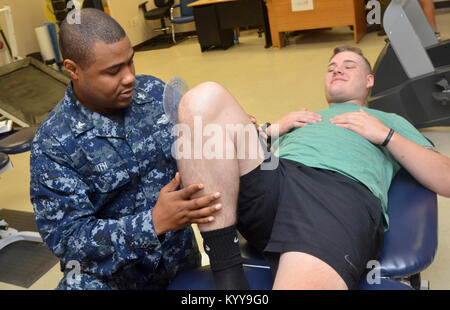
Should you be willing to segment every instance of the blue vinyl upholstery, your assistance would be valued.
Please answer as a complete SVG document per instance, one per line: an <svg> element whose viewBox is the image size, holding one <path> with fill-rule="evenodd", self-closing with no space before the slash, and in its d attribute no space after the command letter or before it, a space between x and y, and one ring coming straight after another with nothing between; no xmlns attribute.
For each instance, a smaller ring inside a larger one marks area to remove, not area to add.
<svg viewBox="0 0 450 310"><path fill-rule="evenodd" d="M169 290L214 290L214 285L213 278L209 266L205 266L198 269L190 270L183 273L174 280L169 287ZM272 290L272 280L273 282L271 271L267 268L269 267L249 265L244 265L244 269L246 276L249 281L252 290ZM363 280L358 289L363 290L412 290L411 287L395 280L381 278L378 283L370 284Z"/></svg>
<svg viewBox="0 0 450 310"><path fill-rule="evenodd" d="M9 156L7 154L1 153L0 154L0 170L7 166L7 165L9 162Z"/></svg>
<svg viewBox="0 0 450 310"><path fill-rule="evenodd" d="M31 144L37 129L36 127L27 127L29 128L24 128L17 131L11 134L7 137L0 140L0 152L8 154L16 154L25 152L30 150Z"/></svg>
<svg viewBox="0 0 450 310"><path fill-rule="evenodd" d="M358 289L361 290L414 290L413 288L405 284L395 280L383 278L381 278L379 283L369 284L365 281L361 281L360 285Z"/></svg>
<svg viewBox="0 0 450 310"><path fill-rule="evenodd" d="M195 0L180 0L180 3L178 4L173 5L172 8L180 8L180 17L174 17L171 19L171 23L178 24L182 24L192 22L194 21L193 8L188 6L191 3L197 1Z"/></svg>
<svg viewBox="0 0 450 310"><path fill-rule="evenodd" d="M169 290L214 290L214 283L211 270L210 270L209 266L204 266L197 269L189 270L178 276L170 285ZM244 270L248 280L249 280L252 290L271 290L273 280L271 271L269 267L261 266L255 267L253 266L249 267L244 265Z"/></svg>
<svg viewBox="0 0 450 310"><path fill-rule="evenodd" d="M384 251L380 259L382 276L405 276L414 274L423 270L429 266L433 260L437 249L437 236L438 232L437 213L437 197L435 193L430 191L419 184L409 174L406 170L402 169L396 176L391 185L388 195L388 212L390 220L390 229L385 235Z"/></svg>

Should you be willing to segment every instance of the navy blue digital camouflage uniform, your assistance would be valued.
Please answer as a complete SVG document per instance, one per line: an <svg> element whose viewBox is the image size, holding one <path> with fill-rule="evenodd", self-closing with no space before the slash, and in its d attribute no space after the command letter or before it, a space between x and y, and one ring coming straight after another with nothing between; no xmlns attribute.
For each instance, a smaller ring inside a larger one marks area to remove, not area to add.
<svg viewBox="0 0 450 310"><path fill-rule="evenodd" d="M109 117L93 112L82 105L76 98L71 84L67 89L65 97L55 108L38 130L32 145L30 165L31 175L31 197L39 231L49 248L60 260L64 276L57 289L164 289L177 273L200 265L200 256L193 232L191 227L177 231L171 231L158 238L155 232L152 215L161 188L172 180L177 170L176 162L171 155L171 147L175 138L171 133L172 127L163 111L162 98L164 82L149 76L137 76L132 104L123 113L123 117ZM81 268L81 274L77 275L76 264Z"/></svg>

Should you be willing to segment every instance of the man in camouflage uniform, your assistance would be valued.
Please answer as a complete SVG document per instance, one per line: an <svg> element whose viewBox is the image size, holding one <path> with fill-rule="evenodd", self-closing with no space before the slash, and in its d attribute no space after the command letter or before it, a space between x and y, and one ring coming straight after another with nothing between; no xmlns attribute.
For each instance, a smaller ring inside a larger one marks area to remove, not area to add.
<svg viewBox="0 0 450 310"><path fill-rule="evenodd" d="M192 200L191 195L201 193L203 184L198 184L178 190L181 180L175 161L170 154L174 138L171 134L171 126L162 108L163 81L150 76L135 76L133 60L134 50L120 25L103 12L93 9L82 9L80 24L70 24L66 21L61 25L60 42L65 67L71 76L72 82L67 89L65 96L39 128L32 146L30 163L31 175L31 197L40 233L50 249L60 260L64 276L59 285L58 289L164 289L179 272L200 265L200 256L190 223L208 223L214 220L213 214L222 207L217 203L220 193L204 194L199 198Z"/></svg>

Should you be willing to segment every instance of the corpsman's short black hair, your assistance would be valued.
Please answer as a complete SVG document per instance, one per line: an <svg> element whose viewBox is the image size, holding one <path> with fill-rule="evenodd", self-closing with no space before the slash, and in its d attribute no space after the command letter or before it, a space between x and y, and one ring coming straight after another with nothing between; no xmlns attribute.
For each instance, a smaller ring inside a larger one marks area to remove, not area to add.
<svg viewBox="0 0 450 310"><path fill-rule="evenodd" d="M100 10L91 8L86 8L79 11L79 23L69 23L68 18L63 21L60 26L59 39L59 43L63 59L69 59L73 61L83 68L95 62L94 49L96 42L101 41L107 44L112 44L120 41L126 37L126 33L119 23L107 14Z"/></svg>

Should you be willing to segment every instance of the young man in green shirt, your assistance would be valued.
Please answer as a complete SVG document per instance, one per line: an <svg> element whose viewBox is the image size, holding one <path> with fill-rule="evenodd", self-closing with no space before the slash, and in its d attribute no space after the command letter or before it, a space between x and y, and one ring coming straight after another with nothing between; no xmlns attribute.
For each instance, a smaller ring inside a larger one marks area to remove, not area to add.
<svg viewBox="0 0 450 310"><path fill-rule="evenodd" d="M198 134L190 135L190 145L211 149L211 140L228 147L216 147L214 151L228 156L178 157L178 164L185 185L202 182L208 191L218 191L222 193L221 201L223 208L211 224L199 225L204 241L205 250L209 257L217 289L249 289L242 267L242 261L236 235L236 227L250 244L264 252L275 276L274 289L353 289L357 287L368 261L379 257L383 247L383 233L388 228L387 207L387 192L393 177L402 165L424 186L443 196L450 196L450 159L431 150L431 144L410 124L399 116L366 108L365 103L374 80L370 65L359 49L351 47L335 48L325 76L325 94L330 107L316 113L305 110L291 113L273 124L260 128L263 133L272 138L273 153L264 153L257 137L247 132L244 139L238 139L242 133L231 130L230 124L252 126L249 117L231 95L222 87L214 83L205 83L194 88L183 97L179 109L179 122L196 132L200 119L203 132L213 136L205 143L196 141ZM277 165L270 170L264 165L275 158ZM225 135L213 135L212 125L218 127ZM250 151L255 144L259 148L256 156ZM235 156L229 156L230 148Z"/></svg>

